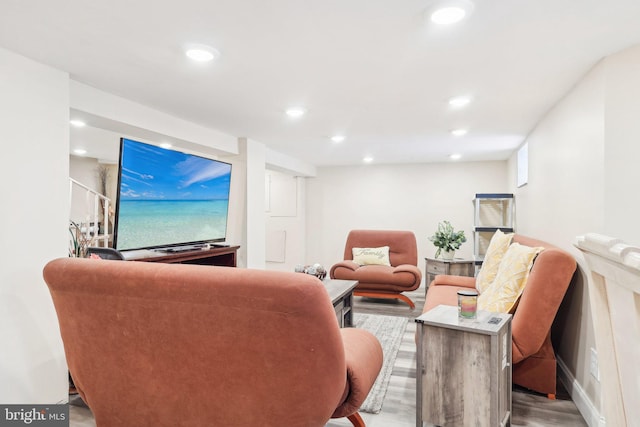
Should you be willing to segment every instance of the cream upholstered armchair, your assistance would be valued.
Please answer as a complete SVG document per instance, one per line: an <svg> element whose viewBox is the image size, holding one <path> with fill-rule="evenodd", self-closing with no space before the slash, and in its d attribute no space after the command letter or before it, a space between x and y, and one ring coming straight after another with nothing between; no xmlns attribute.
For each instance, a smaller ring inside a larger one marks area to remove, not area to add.
<svg viewBox="0 0 640 427"><path fill-rule="evenodd" d="M62 258L45 265L44 274L57 313L68 365L78 391L91 410L99 427L141 426L324 426L330 418L348 417L354 426L365 426L357 411L367 396L382 366L382 348L374 335L356 328L340 329L330 299L322 282L311 275L198 265L148 263L144 262Z"/></svg>
<svg viewBox="0 0 640 427"><path fill-rule="evenodd" d="M330 270L330 277L334 279L357 280L358 284L353 295L377 298L389 298L398 299L405 302L414 310L416 304L402 292L415 290L420 286L422 274L417 265L417 245L414 233L410 231L390 230L352 230L347 237L344 253L344 260L333 265ZM375 252L374 257L358 257L358 254L365 254ZM379 249L387 253L388 257L377 253Z"/></svg>

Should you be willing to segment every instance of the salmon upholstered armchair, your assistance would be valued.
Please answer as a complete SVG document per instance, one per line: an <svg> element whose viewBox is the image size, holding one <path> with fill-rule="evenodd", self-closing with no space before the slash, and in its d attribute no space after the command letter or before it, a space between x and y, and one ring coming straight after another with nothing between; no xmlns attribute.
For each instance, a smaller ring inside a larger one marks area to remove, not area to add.
<svg viewBox="0 0 640 427"><path fill-rule="evenodd" d="M323 283L313 276L303 274L196 265L147 263L143 262L61 258L47 263L43 273L56 309L68 364L79 393L92 411L98 427L147 426L323 426L330 418L347 417L356 426L365 426L357 411L369 392L382 366L382 348L374 335L356 328L340 329L332 304Z"/></svg>
<svg viewBox="0 0 640 427"><path fill-rule="evenodd" d="M420 285L423 274L417 266L417 245L415 235L412 231L387 230L352 230L347 237L344 253L344 260L333 265L330 270L330 277L334 279L357 280L358 284L353 295L377 298L389 298L398 299L405 302L414 310L415 305L411 299L401 292L416 290ZM380 247L388 247L388 259L381 263L367 263L363 265L354 260L354 249L382 248Z"/></svg>

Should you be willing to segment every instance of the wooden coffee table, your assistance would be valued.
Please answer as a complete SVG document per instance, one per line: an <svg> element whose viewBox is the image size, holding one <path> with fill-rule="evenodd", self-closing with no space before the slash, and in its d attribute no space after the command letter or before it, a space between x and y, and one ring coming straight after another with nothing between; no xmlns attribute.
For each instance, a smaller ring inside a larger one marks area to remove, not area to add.
<svg viewBox="0 0 640 427"><path fill-rule="evenodd" d="M353 315L352 311L353 303L353 291L359 281L332 279L325 279L323 282L332 301L338 322L341 327L349 327L353 326Z"/></svg>

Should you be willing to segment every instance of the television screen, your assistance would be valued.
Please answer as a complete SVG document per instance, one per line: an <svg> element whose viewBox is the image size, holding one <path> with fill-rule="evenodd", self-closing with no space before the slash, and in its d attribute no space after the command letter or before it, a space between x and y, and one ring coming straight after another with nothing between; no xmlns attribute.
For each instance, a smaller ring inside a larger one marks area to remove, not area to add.
<svg viewBox="0 0 640 427"><path fill-rule="evenodd" d="M181 245L225 241L226 234L231 172L231 164L163 148L123 138L120 143L120 156L114 230L114 247L119 250L170 247Z"/></svg>

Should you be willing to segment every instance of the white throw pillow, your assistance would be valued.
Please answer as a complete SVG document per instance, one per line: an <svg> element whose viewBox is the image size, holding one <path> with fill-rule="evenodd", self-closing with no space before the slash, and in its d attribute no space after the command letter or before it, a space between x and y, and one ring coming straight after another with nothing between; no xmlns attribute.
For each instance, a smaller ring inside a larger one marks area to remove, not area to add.
<svg viewBox="0 0 640 427"><path fill-rule="evenodd" d="M361 265L383 265L390 266L389 253L389 246L382 246L384 247L372 248L352 248L353 261Z"/></svg>

